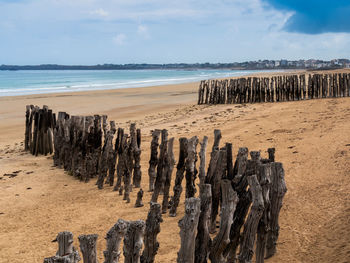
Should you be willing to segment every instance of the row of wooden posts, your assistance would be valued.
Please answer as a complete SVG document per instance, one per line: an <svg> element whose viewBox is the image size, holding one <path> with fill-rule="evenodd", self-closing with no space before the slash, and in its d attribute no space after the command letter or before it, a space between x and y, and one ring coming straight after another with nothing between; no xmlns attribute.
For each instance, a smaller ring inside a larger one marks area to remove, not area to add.
<svg viewBox="0 0 350 263"><path fill-rule="evenodd" d="M244 77L236 79L215 80L204 80L200 82L198 93L198 104L224 104L272 102L291 101L310 99L344 97L350 96L350 74L346 73L335 73L333 74L309 74L307 80L305 74L285 75L266 77Z"/></svg>
<svg viewBox="0 0 350 263"><path fill-rule="evenodd" d="M153 191L150 203L150 210L146 222L141 220L128 222L121 220L107 233L107 249L104 253L106 263L111 262L118 263L120 252L120 243L124 238L124 262L155 262L155 258L159 245L157 238L162 220L161 214L169 211L170 216L176 216L182 190L182 182L185 177L186 185L185 215L179 222L181 243L176 262L190 262L203 263L208 261L215 262L251 262L255 247L256 262L261 262L275 254L277 241L279 233L279 224L278 220L283 198L287 190L284 179L284 171L282 163L275 162L275 148L268 148L268 158L261 158L259 151L250 152L251 159L248 159L248 148L239 148L235 163L233 163L232 144L228 143L220 147L221 134L220 130L214 130L214 141L211 152L208 168L206 171L206 151L208 140L206 135L201 142L199 155L196 150L199 142L197 135L191 138L179 138L179 157L176 168L176 175L172 198L169 200L172 172L175 162L173 151L174 138L168 138L168 131L164 129L152 131L151 156L149 163L149 190ZM97 235L80 235L79 240L84 262L89 263L97 263L96 248ZM132 124L130 129L136 136L131 135L129 141L126 134L123 140L127 150L119 158L123 161L124 166L135 167L130 160L135 160L132 144L140 148L140 132L134 132L136 126ZM56 256L45 260L44 262L78 262L80 258L76 251L71 248L60 252L60 247L72 242L62 241ZM104 149L113 144L108 139L115 129L111 122L110 129L105 124ZM73 120L71 123L81 124L84 128L77 129L83 131L87 128L83 124L90 121L75 120L64 114L65 118L59 117L57 124L59 128L61 120ZM86 129L90 133L98 132L101 139L103 133L98 129L99 118L95 116L96 129ZM142 188L138 194L137 203L142 204ZM63 121L63 130L71 131L74 137L74 127L68 129ZM102 148L98 164L101 171L103 152ZM158 203L159 193L163 193L163 204ZM130 180L130 170L125 168L123 176L127 173ZM197 174L199 178L198 195L196 184ZM116 146L121 141L121 134L116 140ZM100 173L97 184L101 183ZM131 185L129 180L124 187ZM66 261L61 257L72 258ZM199 156L199 168L196 167ZM211 238L213 233L217 233L215 237ZM136 143L131 139L136 137ZM217 222L218 217L220 222L218 227ZM141 251L144 242L144 251ZM91 127L95 125L86 125Z"/></svg>
<svg viewBox="0 0 350 263"><path fill-rule="evenodd" d="M26 151L28 151L34 155L43 154L45 155L53 153L53 130L56 125L55 121L56 121L55 113L53 113L45 104L41 110L40 107L32 105L27 105L26 107L25 134L24 147Z"/></svg>
<svg viewBox="0 0 350 263"><path fill-rule="evenodd" d="M102 190L104 184L114 185L115 179L115 174L117 174L117 179L114 187L114 191L119 191L120 195L124 194L124 200L130 203L130 193L132 190L132 186L139 188L141 183L141 130L136 128L134 123L130 125L130 136L121 128L117 129L114 121L110 121L108 126L106 115L84 116L71 116L63 111L58 114L57 124L54 130L54 165L63 168L79 179L86 182L92 178L97 177L97 187ZM117 138L114 140L115 134ZM142 189L140 193L142 196Z"/></svg>

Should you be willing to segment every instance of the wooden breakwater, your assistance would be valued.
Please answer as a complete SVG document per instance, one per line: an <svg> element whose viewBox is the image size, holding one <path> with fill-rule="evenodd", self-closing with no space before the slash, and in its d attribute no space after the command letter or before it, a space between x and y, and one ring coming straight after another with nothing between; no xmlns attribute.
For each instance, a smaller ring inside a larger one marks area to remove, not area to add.
<svg viewBox="0 0 350 263"><path fill-rule="evenodd" d="M37 156L37 155L41 154L45 155L53 153L53 130L56 125L56 119L55 114L45 104L42 109L40 107L32 105L26 105L25 133L25 137L24 144L25 151L28 151L32 154Z"/></svg>
<svg viewBox="0 0 350 263"><path fill-rule="evenodd" d="M204 80L200 82L198 93L198 104L233 104L252 103L271 102L294 101L310 99L345 97L350 96L350 74L346 73L336 73L332 74L309 74L307 77L305 74L285 75L266 77L244 77L235 79L215 80Z"/></svg>
<svg viewBox="0 0 350 263"><path fill-rule="evenodd" d="M113 190L117 191L124 192L124 199L130 202L129 194L133 185L135 187L140 187L141 181L141 130L136 128L134 123L130 125L130 135L124 132L123 128L116 128L115 122L111 120L108 126L106 115L82 116L71 116L64 112L59 112L56 126L54 130L54 147L55 151L53 157L55 166L63 168L72 175L86 182L92 178L97 177L97 187L102 190L104 184L114 185L116 176L117 180ZM121 186L123 181L124 187Z"/></svg>
<svg viewBox="0 0 350 263"><path fill-rule="evenodd" d="M226 143L220 147L221 137L221 130L215 130L213 143L208 164L206 160L206 152L208 141L206 135L200 143L197 135L190 138L179 138L179 153L173 188L173 196L169 199L169 190L171 186L173 169L176 162L173 153L174 138L168 138L168 130L163 130L154 130L152 134L149 179L150 190L153 191L150 202L150 209L146 220L130 221L118 220L117 224L110 229L106 236L106 249L103 253L106 262L119 262L121 253L120 244L124 242L123 252L124 256L124 262L158 262L155 258L160 244L157 240L163 215L169 212L169 216L177 216L177 209L182 193L186 197L184 214L179 222L181 242L177 257L177 262L203 263L208 262L251 262L255 252L256 262L261 262L275 254L279 232L279 215L282 204L283 198L287 190L285 182L283 164L275 161L275 148L269 148L267 157L263 158L258 150L249 152L245 147L239 148L234 162L232 143ZM72 232L62 232L56 237L59 244L59 249L56 256L44 259L44 262L78 262L80 258L78 252L73 248L72 243L59 240L72 240ZM96 249L97 234L79 236L80 246L84 262L97 263ZM142 203L142 195L139 190L137 203ZM163 195L163 202L157 202L161 191ZM181 188L184 180L185 189Z"/></svg>

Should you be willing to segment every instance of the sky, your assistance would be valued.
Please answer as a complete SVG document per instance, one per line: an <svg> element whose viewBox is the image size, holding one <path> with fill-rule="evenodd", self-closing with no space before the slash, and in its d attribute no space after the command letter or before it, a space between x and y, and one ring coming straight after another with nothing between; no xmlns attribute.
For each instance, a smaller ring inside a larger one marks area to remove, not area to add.
<svg viewBox="0 0 350 263"><path fill-rule="evenodd" d="M350 58L350 0L178 0L174 1L160 0L0 0L0 64L64 64L68 65L77 64L86 65L110 63L118 64L135 63L197 63L238 62L263 59L285 59L294 60L310 58L328 60L336 58Z"/></svg>

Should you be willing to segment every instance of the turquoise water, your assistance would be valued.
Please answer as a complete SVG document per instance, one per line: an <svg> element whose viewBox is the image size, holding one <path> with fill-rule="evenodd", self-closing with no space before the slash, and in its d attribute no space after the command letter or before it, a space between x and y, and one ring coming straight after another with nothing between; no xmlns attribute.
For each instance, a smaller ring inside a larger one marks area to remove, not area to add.
<svg viewBox="0 0 350 263"><path fill-rule="evenodd" d="M12 96L34 94L78 91L95 90L116 89L123 88L142 87L193 82L205 79L220 78L235 76L241 76L249 74L257 71L216 70L46 70L39 70L37 71L0 71L0 96Z"/></svg>

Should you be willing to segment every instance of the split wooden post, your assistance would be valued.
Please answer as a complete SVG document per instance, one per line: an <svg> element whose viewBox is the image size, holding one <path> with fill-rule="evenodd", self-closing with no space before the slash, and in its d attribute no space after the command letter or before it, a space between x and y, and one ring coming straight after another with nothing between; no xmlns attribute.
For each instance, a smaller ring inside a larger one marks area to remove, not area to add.
<svg viewBox="0 0 350 263"><path fill-rule="evenodd" d="M120 190L124 173L125 166L124 153L127 149L127 137L124 133L124 129L120 128L120 131L118 128L118 132L120 137L118 144L118 145L115 146L115 152L116 150L118 155L117 168L117 180L116 184L114 188L114 191L116 191Z"/></svg>
<svg viewBox="0 0 350 263"><path fill-rule="evenodd" d="M110 121L110 125L109 136L112 138L110 139L109 137L108 152L107 164L108 170L108 176L106 182L106 184L108 184L113 187L114 183L115 170L116 160L117 156L115 151L113 148L113 138L116 132L116 126L114 121Z"/></svg>
<svg viewBox="0 0 350 263"><path fill-rule="evenodd" d="M159 248L159 243L157 240L157 236L160 232L160 223L163 222L160 204L151 202L150 205L150 209L147 216L145 233L144 240L145 246L143 252L141 256L141 263L151 263L155 262L155 255L156 255Z"/></svg>
<svg viewBox="0 0 350 263"><path fill-rule="evenodd" d="M151 157L150 157L148 173L149 177L149 190L151 193L154 189L154 186L156 178L156 169L158 162L158 153L159 139L161 132L162 131L157 129L152 132L151 151Z"/></svg>
<svg viewBox="0 0 350 263"><path fill-rule="evenodd" d="M271 179L270 180L271 172L271 163L267 163L269 164L264 164L260 165L258 169L258 179L262 189L262 193L264 202L264 211L262 216L258 225L257 233L256 252L256 263L262 263L264 262L266 242L267 241L268 225L270 217L270 199L269 195Z"/></svg>
<svg viewBox="0 0 350 263"><path fill-rule="evenodd" d="M195 244L195 263L206 263L208 259L211 240L209 232L210 223L211 207L212 200L211 185L209 184L201 184L200 187L200 198L201 204L199 220L198 225L198 229Z"/></svg>
<svg viewBox="0 0 350 263"><path fill-rule="evenodd" d="M58 250L55 256L47 258L44 259L44 263L76 263L80 261L81 259L79 255L79 253L73 246L73 235L71 232L67 231L63 231L63 232L58 233L57 238L51 242L58 242Z"/></svg>
<svg viewBox="0 0 350 263"><path fill-rule="evenodd" d="M175 183L173 189L174 195L172 199L170 211L169 215L172 217L176 216L177 209L182 191L182 181L184 177L185 167L185 163L187 156L187 146L188 142L187 138L183 137L179 139L179 145L180 143L179 150L179 158L177 166L177 170L176 174Z"/></svg>
<svg viewBox="0 0 350 263"><path fill-rule="evenodd" d="M265 257L267 258L271 257L276 253L276 249L277 241L279 234L279 215L285 193L287 192L287 189L284 177L284 171L282 163L276 162L271 164L272 168L271 169L271 187L269 195L270 201L270 218L268 228L266 248L266 252Z"/></svg>
<svg viewBox="0 0 350 263"><path fill-rule="evenodd" d="M180 249L178 253L177 260L178 263L194 263L195 253L195 240L196 236L200 212L200 199L192 197L185 200L185 213L184 217L180 220L178 224L180 228L181 244Z"/></svg>
<svg viewBox="0 0 350 263"><path fill-rule="evenodd" d="M151 201L153 202L157 202L158 198L159 195L164 186L165 177L164 170L164 169L166 165L167 156L168 136L168 131L164 128L161 133L161 137L160 154L157 167L157 175L155 183L155 187L152 196Z"/></svg>
<svg viewBox="0 0 350 263"><path fill-rule="evenodd" d="M141 163L140 165L141 159L141 131L142 130L138 129L136 131L136 145L134 145L134 151L133 149L134 155L134 168L133 183L134 187L139 188L140 188L141 184L142 173L141 170Z"/></svg>
<svg viewBox="0 0 350 263"><path fill-rule="evenodd" d="M130 203L130 192L132 191L132 187L131 180L133 167L133 153L131 145L131 142L129 141L126 146L122 157L124 165L124 171L123 175L124 183L124 193L123 200L126 200L127 203ZM129 135L125 135L126 139Z"/></svg>
<svg viewBox="0 0 350 263"><path fill-rule="evenodd" d="M210 182L212 186L212 201L211 216L211 220L210 233L215 233L216 231L216 219L218 214L219 208L220 199L221 195L220 190L220 183L222 179L226 173L227 167L227 158L226 147L224 147L219 150L216 168Z"/></svg>
<svg viewBox="0 0 350 263"><path fill-rule="evenodd" d="M125 235L127 228L127 222L121 219L119 219L115 225L108 231L105 240L106 238L107 246L107 250L104 251L104 259L105 257L104 263L117 263L119 262L120 254L121 254L120 247L121 242L123 239Z"/></svg>
<svg viewBox="0 0 350 263"><path fill-rule="evenodd" d="M98 235L96 234L91 234L87 235L80 235L78 238L80 243L80 247L83 257L83 262L86 263L98 263L97 258L97 254L96 247Z"/></svg>
<svg viewBox="0 0 350 263"><path fill-rule="evenodd" d="M240 246L240 252L237 260L241 263L250 263L252 259L257 230L259 222L264 210L264 202L262 194L262 189L260 185L256 175L254 174L247 177L248 182L252 196L252 206L247 220L244 226L243 234Z"/></svg>
<svg viewBox="0 0 350 263"><path fill-rule="evenodd" d="M229 236L232 223L233 219L232 215L234 214L238 200L239 200L236 192L232 188L230 180L222 180L221 183L222 201L221 210L221 214L220 229L218 235L214 239L210 251L210 258L212 263L217 263L226 262L224 255L224 251L226 247L230 241Z"/></svg>
<svg viewBox="0 0 350 263"><path fill-rule="evenodd" d="M164 215L167 211L169 203L169 193L171 182L172 174L175 163L175 159L173 151L174 137L173 137L169 139L168 144L168 150L166 163L164 169L165 178L163 194L162 211Z"/></svg>
<svg viewBox="0 0 350 263"><path fill-rule="evenodd" d="M132 221L128 222L128 226L124 239L123 256L124 254L124 263L140 263L140 258L141 254L140 254L143 244L143 238L145 227L145 222L142 220L138 220L136 221Z"/></svg>

